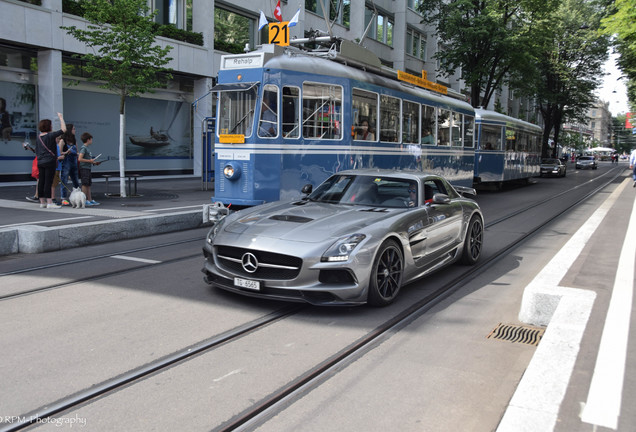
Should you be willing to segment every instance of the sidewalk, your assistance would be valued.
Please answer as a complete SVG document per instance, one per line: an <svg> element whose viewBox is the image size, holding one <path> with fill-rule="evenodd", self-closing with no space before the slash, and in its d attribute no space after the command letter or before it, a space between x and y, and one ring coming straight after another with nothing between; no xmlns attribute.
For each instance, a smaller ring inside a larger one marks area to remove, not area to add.
<svg viewBox="0 0 636 432"><path fill-rule="evenodd" d="M37 253L84 245L137 237L204 226L202 212L204 204L210 204L210 198L213 194L213 185L206 191L199 177L189 176L176 178L139 178L137 185L137 195L124 198L110 194L119 193L119 179L111 179L108 186L108 196L106 182L102 179L93 180L92 197L101 205L79 209L65 206L59 209L41 209L38 204L25 199L34 195L36 183L0 183L0 256L18 253Z"/></svg>

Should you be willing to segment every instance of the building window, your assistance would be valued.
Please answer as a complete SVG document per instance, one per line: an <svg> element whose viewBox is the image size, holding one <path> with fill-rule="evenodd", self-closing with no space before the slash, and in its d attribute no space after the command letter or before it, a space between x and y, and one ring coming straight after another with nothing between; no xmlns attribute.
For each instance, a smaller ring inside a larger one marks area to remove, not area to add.
<svg viewBox="0 0 636 432"><path fill-rule="evenodd" d="M256 20L239 14L230 10L216 7L214 12L215 14L215 26L214 39L215 49L222 51L236 53L242 53L247 43L251 46L256 46L255 36ZM267 32L267 26L262 30Z"/></svg>
<svg viewBox="0 0 636 432"><path fill-rule="evenodd" d="M392 46L393 40L392 42L394 22L393 18L382 12L379 12L374 18L374 10L367 7L365 10L365 29L373 18L373 22L368 35L371 38L390 46Z"/></svg>
<svg viewBox="0 0 636 432"><path fill-rule="evenodd" d="M160 24L166 25L170 24L182 29L186 27L186 0L153 0L152 9L158 11L154 21Z"/></svg>
<svg viewBox="0 0 636 432"><path fill-rule="evenodd" d="M421 0L408 0L407 2L408 8L413 9L411 10L417 11L420 3L421 3Z"/></svg>
<svg viewBox="0 0 636 432"><path fill-rule="evenodd" d="M336 1L329 1L323 5L323 0L305 0L305 10L310 11L320 16L324 16L323 11L325 6L328 10L329 20L344 26L348 28L350 25L350 0Z"/></svg>
<svg viewBox="0 0 636 432"><path fill-rule="evenodd" d="M427 36L417 31L412 29L407 29L407 35L406 52L410 55L418 58L422 60L426 61L426 52Z"/></svg>

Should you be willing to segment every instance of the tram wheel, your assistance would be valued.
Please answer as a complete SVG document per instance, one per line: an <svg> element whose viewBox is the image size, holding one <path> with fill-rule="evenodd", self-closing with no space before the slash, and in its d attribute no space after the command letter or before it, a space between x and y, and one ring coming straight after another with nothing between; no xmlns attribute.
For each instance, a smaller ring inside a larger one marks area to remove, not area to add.
<svg viewBox="0 0 636 432"><path fill-rule="evenodd" d="M368 299L368 303L373 306L384 306L390 304L397 296L401 288L403 269L403 254L397 243L393 240L387 240L381 246L372 266L372 271L369 286Z"/></svg>
<svg viewBox="0 0 636 432"><path fill-rule="evenodd" d="M474 265L478 260L481 254L483 243L483 224L481 220L478 216L473 216L469 223L464 243L461 260L463 264L470 265Z"/></svg>

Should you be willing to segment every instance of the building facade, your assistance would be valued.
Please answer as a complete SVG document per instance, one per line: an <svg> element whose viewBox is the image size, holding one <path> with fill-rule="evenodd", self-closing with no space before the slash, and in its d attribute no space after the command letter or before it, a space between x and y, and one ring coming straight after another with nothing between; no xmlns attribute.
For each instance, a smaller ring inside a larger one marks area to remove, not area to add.
<svg viewBox="0 0 636 432"><path fill-rule="evenodd" d="M86 53L88 48L63 31L60 26L86 27L85 19L64 10L63 0L0 0L0 91L11 125L10 137L0 145L0 181L28 180L33 154L24 150L24 143L35 143L38 120L48 118L57 121L57 112L63 112L66 122L75 125L78 138L84 131L94 135L93 153L101 153L106 162L95 169L95 175L118 172L119 118L118 95L103 89L81 76L81 63L73 56ZM173 77L167 86L137 98L128 98L126 106L126 170L154 175L202 174L204 148L205 120L213 116L215 101L211 92L222 54L250 49L267 42L268 28L259 29L260 10L264 12L270 22L274 21L275 0L147 0L150 8L157 11L156 22L203 34L203 45L198 45L163 37L156 38L159 45L172 47L169 64ZM418 0L346 0L330 3L326 11L321 0L305 0L304 5L281 0L283 21L288 21L299 10L299 24L291 28L290 36L298 38L319 34L328 34L356 41L377 54L384 65L418 75L425 70L429 79L459 92L465 91L460 71L447 77L438 73L434 55L441 48L432 30L421 23L422 17L416 11ZM528 103L516 99L505 88L494 102L503 113L532 121Z"/></svg>

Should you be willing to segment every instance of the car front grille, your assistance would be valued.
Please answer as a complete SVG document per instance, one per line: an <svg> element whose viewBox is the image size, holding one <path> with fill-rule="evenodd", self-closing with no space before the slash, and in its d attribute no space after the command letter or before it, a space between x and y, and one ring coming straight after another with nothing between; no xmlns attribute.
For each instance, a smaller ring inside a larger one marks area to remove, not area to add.
<svg viewBox="0 0 636 432"><path fill-rule="evenodd" d="M219 264L223 266L227 271L252 279L289 280L296 278L298 275L302 266L302 259L297 257L269 252L229 246L216 246L216 256ZM254 272L249 272L245 270L242 264L245 254L251 253L258 262L258 266Z"/></svg>

